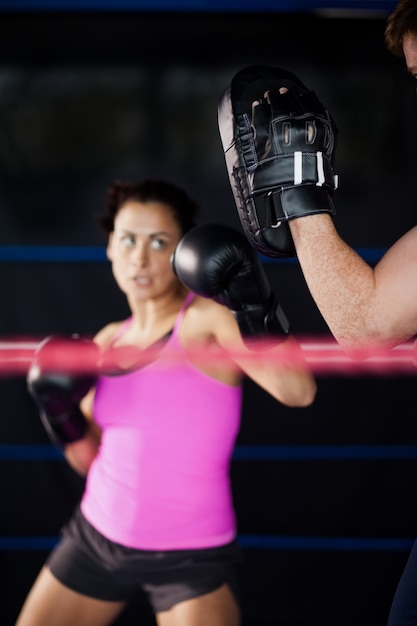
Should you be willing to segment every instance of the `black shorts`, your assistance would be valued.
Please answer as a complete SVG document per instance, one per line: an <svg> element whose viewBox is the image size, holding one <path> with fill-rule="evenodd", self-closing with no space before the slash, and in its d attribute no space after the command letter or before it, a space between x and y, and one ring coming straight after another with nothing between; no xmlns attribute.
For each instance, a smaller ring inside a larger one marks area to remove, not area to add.
<svg viewBox="0 0 417 626"><path fill-rule="evenodd" d="M108 601L130 601L142 593L146 595L155 613L167 610L182 601L197 597L215 590L227 582L239 603L237 565L242 559L241 547L235 541L225 546L205 549L154 551L132 549L113 542L101 535L84 517L78 508L74 515L62 531L60 541L48 557L47 564L54 576L62 583L73 590L84 595Z"/></svg>

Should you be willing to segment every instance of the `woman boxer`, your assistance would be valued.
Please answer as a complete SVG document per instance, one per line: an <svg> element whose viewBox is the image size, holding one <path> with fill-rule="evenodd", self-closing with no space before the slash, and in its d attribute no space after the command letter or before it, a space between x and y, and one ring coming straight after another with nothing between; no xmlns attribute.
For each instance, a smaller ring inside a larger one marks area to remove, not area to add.
<svg viewBox="0 0 417 626"><path fill-rule="evenodd" d="M228 471L241 413L242 377L246 374L284 405L302 407L312 404L317 389L314 379L301 360L296 366L285 362L288 344L296 351L297 342L278 327L276 304L255 254L242 234L220 227L215 240L206 237L204 228L193 230L198 207L184 191L167 182L147 180L139 183L117 182L108 188L107 212L101 221L108 236L107 252L117 284L126 296L132 315L126 320L108 324L93 339L100 349L100 372L98 376L55 376L47 371L45 356L53 338L41 344L28 377L29 388L40 409L41 415L72 467L87 478L81 502L35 582L18 617L17 626L103 626L113 623L136 593L146 593L159 626L237 626L241 623L234 568L239 556ZM255 355L245 342L258 332L259 313L272 334L267 354L276 354L278 367L262 361L262 349ZM197 259L196 274L188 277L197 291L203 292L210 272L210 298L189 291L172 270L185 275L186 258L191 252ZM217 346L227 354L221 361L208 358ZM186 247L173 254L186 232L190 237ZM225 303L241 309L240 315L231 312ZM237 269L230 278L225 277L230 266ZM252 298L257 288L261 295L258 302Z"/></svg>

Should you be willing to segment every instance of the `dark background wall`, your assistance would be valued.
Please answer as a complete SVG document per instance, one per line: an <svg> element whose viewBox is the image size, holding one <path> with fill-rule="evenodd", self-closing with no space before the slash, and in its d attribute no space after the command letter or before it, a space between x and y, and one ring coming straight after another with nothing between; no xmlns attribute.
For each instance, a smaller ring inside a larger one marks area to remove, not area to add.
<svg viewBox="0 0 417 626"><path fill-rule="evenodd" d="M330 17L309 13L5 13L0 14L0 254L0 276L3 292L0 310L0 334L3 342L37 341L52 333L94 334L104 323L127 315L126 303L114 285L107 262L82 260L83 249L101 250L104 244L94 218L102 209L106 184L117 178L165 177L186 187L203 205L204 219L240 227L230 191L217 126L217 100L237 69L257 63L281 66L296 73L330 109L340 130L337 158L340 186L336 197L338 230L351 245L367 253L386 248L415 223L417 143L415 86L401 61L390 56L383 45L385 15ZM414 374L395 371L384 373L318 373L319 392L315 404L307 409L289 409L277 404L253 384L246 383L244 416L231 476L245 557L241 572L245 626L383 626L417 526L417 468L415 448L417 436ZM0 380L2 415L0 426L0 560L4 583L0 624L11 626L22 602L59 531L79 497L84 484L54 452L27 392L23 375L3 374ZM293 332L304 342L328 339L329 333L308 292L297 261L265 263L265 268L291 322ZM118 623L126 625L153 622L139 600ZM35 250L52 250L74 250L71 261L34 260ZM11 252L27 250L26 260L11 260Z"/></svg>

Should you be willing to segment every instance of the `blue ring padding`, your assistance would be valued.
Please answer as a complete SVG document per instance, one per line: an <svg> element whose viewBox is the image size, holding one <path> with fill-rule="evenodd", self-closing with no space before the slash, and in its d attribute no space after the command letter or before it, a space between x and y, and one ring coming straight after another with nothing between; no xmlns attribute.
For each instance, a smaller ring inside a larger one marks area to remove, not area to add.
<svg viewBox="0 0 417 626"><path fill-rule="evenodd" d="M409 551L414 543L415 539L405 538L374 538L352 537L314 537L292 536L258 535L239 535L239 541L242 547L254 549L277 549L300 550L355 551Z"/></svg>
<svg viewBox="0 0 417 626"><path fill-rule="evenodd" d="M382 551L386 552L409 551L415 540L410 538L375 538L353 537L316 537L294 536L262 535L240 534L237 538L241 546L248 549L271 549L317 551ZM0 536L0 551L50 551L58 542L59 536Z"/></svg>
<svg viewBox="0 0 417 626"><path fill-rule="evenodd" d="M107 261L106 252L104 247L86 246L22 246L2 245L0 248L0 261L23 262L100 262Z"/></svg>
<svg viewBox="0 0 417 626"><path fill-rule="evenodd" d="M243 445L235 447L234 460L251 461L286 460L390 460L417 459L417 445L284 445L270 446Z"/></svg>
<svg viewBox="0 0 417 626"><path fill-rule="evenodd" d="M247 461L294 460L298 461L327 460L409 460L417 459L417 445L279 445L275 446L261 445L237 445L234 451L233 460L240 461ZM61 461L65 459L61 450L52 444L0 444L0 461Z"/></svg>
<svg viewBox="0 0 417 626"><path fill-rule="evenodd" d="M7 245L0 245L0 262L97 262L107 262L106 250L105 247L93 246L39 246ZM378 247L362 247L355 250L365 261L371 264L377 263L386 251L386 248ZM259 255L260 259L263 263L288 263L293 264L299 262L296 257L277 259Z"/></svg>
<svg viewBox="0 0 417 626"><path fill-rule="evenodd" d="M4 536L0 538L0 551L49 551L59 542L59 536L9 536L11 537Z"/></svg>
<svg viewBox="0 0 417 626"><path fill-rule="evenodd" d="M335 9L344 10L348 9L384 12L391 12L395 5L394 0L263 0L0 0L0 10L25 11L42 11L46 10L63 11L88 11L92 10L101 11L137 11L158 12L162 11L177 12L189 11L194 12L227 12L231 11L238 12L288 12L313 11L323 9Z"/></svg>
<svg viewBox="0 0 417 626"><path fill-rule="evenodd" d="M52 444L39 445L39 444L18 445L12 444L0 444L0 461L51 461L56 460L61 461L65 459L65 458L61 450Z"/></svg>

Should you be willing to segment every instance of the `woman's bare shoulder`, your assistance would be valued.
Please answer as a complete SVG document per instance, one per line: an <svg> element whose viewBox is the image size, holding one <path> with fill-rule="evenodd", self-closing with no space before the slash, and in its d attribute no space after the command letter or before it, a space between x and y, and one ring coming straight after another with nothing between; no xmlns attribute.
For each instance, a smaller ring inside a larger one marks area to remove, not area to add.
<svg viewBox="0 0 417 626"><path fill-rule="evenodd" d="M120 321L112 322L105 326L95 335L94 340L100 347L105 348L112 342L121 327L124 322L124 320Z"/></svg>
<svg viewBox="0 0 417 626"><path fill-rule="evenodd" d="M216 302L215 300L196 295L188 307L187 312L190 317L198 319L205 318L213 320L213 316L216 318L226 317L230 316L230 312L227 307Z"/></svg>
<svg viewBox="0 0 417 626"><path fill-rule="evenodd" d="M228 328L236 329L237 325L231 312L226 306L220 304L209 298L196 296L187 309L183 325L184 337L191 339L200 341L206 339L211 339L217 336L221 330L225 331Z"/></svg>

